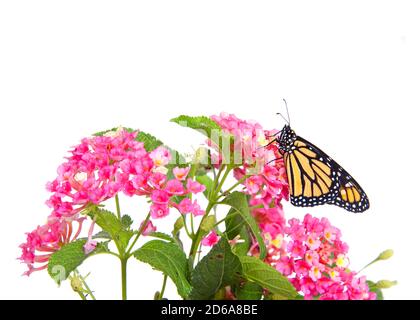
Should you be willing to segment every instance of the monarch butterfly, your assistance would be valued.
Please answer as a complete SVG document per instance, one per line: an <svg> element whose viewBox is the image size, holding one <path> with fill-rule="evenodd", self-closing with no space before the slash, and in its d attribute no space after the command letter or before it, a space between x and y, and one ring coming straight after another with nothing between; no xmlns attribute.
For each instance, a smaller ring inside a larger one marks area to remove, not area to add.
<svg viewBox="0 0 420 320"><path fill-rule="evenodd" d="M336 162L318 147L301 137L297 136L290 126L290 117L288 121L282 116L288 123L275 136L277 137L272 142L276 142L279 150L283 158L287 174L289 184L291 203L296 206L305 207L310 207L325 204L333 204L352 212L363 212L369 208L369 201L366 194L354 178Z"/></svg>

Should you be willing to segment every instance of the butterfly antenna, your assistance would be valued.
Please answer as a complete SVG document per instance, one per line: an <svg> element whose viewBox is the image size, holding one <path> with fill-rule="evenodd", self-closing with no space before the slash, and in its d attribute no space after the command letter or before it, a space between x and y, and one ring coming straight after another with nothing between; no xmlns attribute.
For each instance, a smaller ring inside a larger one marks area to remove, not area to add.
<svg viewBox="0 0 420 320"><path fill-rule="evenodd" d="M290 116L288 108L288 105L286 99L283 98L283 100L285 104L288 118L288 122L290 126Z"/></svg>
<svg viewBox="0 0 420 320"><path fill-rule="evenodd" d="M289 121L280 113L276 113L276 114L281 116L287 123Z"/></svg>
<svg viewBox="0 0 420 320"><path fill-rule="evenodd" d="M285 102L287 113L287 119L280 113L276 113L276 114L281 116L285 121L286 122L290 125L290 120L289 113L286 100L284 99L282 100Z"/></svg>

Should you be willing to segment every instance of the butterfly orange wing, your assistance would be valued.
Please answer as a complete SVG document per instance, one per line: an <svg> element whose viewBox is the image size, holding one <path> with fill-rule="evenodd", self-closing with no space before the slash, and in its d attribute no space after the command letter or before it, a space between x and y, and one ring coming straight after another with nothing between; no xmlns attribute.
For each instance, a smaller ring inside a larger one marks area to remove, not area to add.
<svg viewBox="0 0 420 320"><path fill-rule="evenodd" d="M316 146L301 137L297 137L292 148L288 152L284 152L283 156L289 183L291 199L291 203L296 206L308 207L325 204L333 204L353 212L361 212L369 209L369 202L366 194L355 180L340 166L332 159Z"/></svg>

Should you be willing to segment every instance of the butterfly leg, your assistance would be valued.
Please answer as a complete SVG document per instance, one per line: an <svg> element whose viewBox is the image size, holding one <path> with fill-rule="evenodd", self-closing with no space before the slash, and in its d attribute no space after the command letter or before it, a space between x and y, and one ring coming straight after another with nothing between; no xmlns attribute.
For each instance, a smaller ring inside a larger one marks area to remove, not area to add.
<svg viewBox="0 0 420 320"><path fill-rule="evenodd" d="M271 141L267 144L261 147L266 147L278 141L276 140L278 139L275 139Z"/></svg>
<svg viewBox="0 0 420 320"><path fill-rule="evenodd" d="M265 148L270 145L277 141L277 139L275 139L273 140L267 144L263 146L258 147L257 150L262 149L260 148Z"/></svg>
<svg viewBox="0 0 420 320"><path fill-rule="evenodd" d="M278 132L272 135L268 135L268 137L274 137L281 133L283 131L278 131Z"/></svg>
<svg viewBox="0 0 420 320"><path fill-rule="evenodd" d="M284 159L282 158L277 158L272 160L265 164L267 165L273 162Z"/></svg>

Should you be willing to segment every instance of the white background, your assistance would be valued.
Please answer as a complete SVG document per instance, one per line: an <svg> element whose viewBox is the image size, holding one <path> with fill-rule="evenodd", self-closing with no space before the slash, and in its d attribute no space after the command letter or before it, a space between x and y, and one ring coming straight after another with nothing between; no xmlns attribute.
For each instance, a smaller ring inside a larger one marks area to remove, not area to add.
<svg viewBox="0 0 420 320"><path fill-rule="evenodd" d="M355 215L338 208L327 206L308 209L285 206L286 217L302 217L306 212L327 217L342 230L344 240L349 243L351 264L356 271L385 248L394 248L395 256L390 260L373 266L365 272L373 280L387 279L398 280L399 285L384 292L387 299L417 299L420 282L417 272L420 261L418 251L419 220L418 199L418 121L420 73L420 26L418 1L143 1L2 1L0 5L0 77L1 183L0 265L2 276L0 298L77 299L67 283L59 289L44 271L29 277L20 277L25 268L16 259L25 232L44 222L50 210L43 204L49 194L44 190L45 183L55 177L55 171L70 147L92 132L120 125L138 128L156 135L168 144L188 153L201 142L202 137L167 121L178 114L209 115L225 111L247 119L255 119L268 128L281 128L284 123L275 113L282 110L282 97L288 100L293 126L297 133L319 145L356 177L370 196L371 210ZM82 268L82 273L93 272L88 279L98 298L119 298L118 260L113 257L100 256L91 259ZM129 298L150 299L161 284L161 274L134 260L129 264ZM139 220L144 217L144 206L132 199L128 202L124 199L123 208ZM169 231L175 213L168 219L157 221L159 228ZM176 298L176 291L170 286L167 297Z"/></svg>

